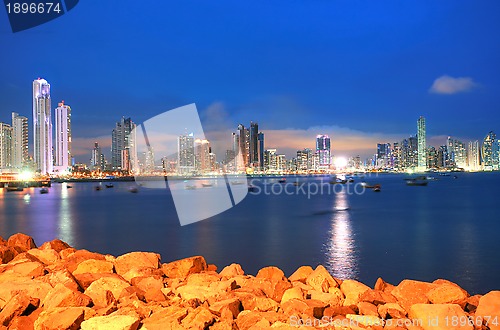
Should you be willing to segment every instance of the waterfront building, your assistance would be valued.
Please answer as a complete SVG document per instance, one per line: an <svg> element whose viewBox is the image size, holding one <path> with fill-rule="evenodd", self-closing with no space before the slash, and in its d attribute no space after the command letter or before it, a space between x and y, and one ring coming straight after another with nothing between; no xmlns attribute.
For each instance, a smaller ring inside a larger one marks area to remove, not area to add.
<svg viewBox="0 0 500 330"><path fill-rule="evenodd" d="M467 153L467 168L472 171L477 171L481 170L481 152L480 145L478 140L474 141L470 141L468 144Z"/></svg>
<svg viewBox="0 0 500 330"><path fill-rule="evenodd" d="M192 174L196 171L195 154L195 150L194 141L195 141L193 133L182 135L178 137L178 148L177 171L178 175L187 175Z"/></svg>
<svg viewBox="0 0 500 330"><path fill-rule="evenodd" d="M249 135L249 164L247 164L251 167L258 168L259 166L259 144L258 137L259 133L258 128L258 123L251 122L250 124Z"/></svg>
<svg viewBox="0 0 500 330"><path fill-rule="evenodd" d="M438 153L435 147L433 146L429 146L427 149L427 168L432 169L436 169L438 166Z"/></svg>
<svg viewBox="0 0 500 330"><path fill-rule="evenodd" d="M419 171L425 171L427 168L427 154L426 147L427 149L426 142L426 125L425 118L421 115L417 122L417 139L418 143L417 150L417 167Z"/></svg>
<svg viewBox="0 0 500 330"><path fill-rule="evenodd" d="M203 174L211 171L212 165L210 159L210 153L211 153L209 141L205 139L204 140L200 139L195 139L194 143L195 151L195 166L197 173Z"/></svg>
<svg viewBox="0 0 500 330"><path fill-rule="evenodd" d="M250 133L248 129L242 124L238 124L239 142L239 151L241 155L240 160L241 158L242 164L238 164L239 168L243 170L250 165Z"/></svg>
<svg viewBox="0 0 500 330"><path fill-rule="evenodd" d="M45 79L40 79L40 78L33 81L32 98L33 112L33 141L34 145L33 152L36 171L42 174L49 174L53 172L53 151L52 142L53 136L52 129L51 108L50 85Z"/></svg>
<svg viewBox="0 0 500 330"><path fill-rule="evenodd" d="M0 169L8 169L12 168L13 164L12 150L13 148L13 130L12 126L6 123L0 122Z"/></svg>
<svg viewBox="0 0 500 330"><path fill-rule="evenodd" d="M278 167L277 166L277 153L276 155L277 150L275 149L267 149L265 152L265 171L270 172L277 171Z"/></svg>
<svg viewBox="0 0 500 330"><path fill-rule="evenodd" d="M447 141L447 145L448 163L447 167L465 168L467 165L467 161L466 148L464 143L456 139L448 137Z"/></svg>
<svg viewBox="0 0 500 330"><path fill-rule="evenodd" d="M71 127L71 108L62 101L55 110L55 156L54 171L60 173L70 171L72 163L72 159L71 146L72 142Z"/></svg>
<svg viewBox="0 0 500 330"><path fill-rule="evenodd" d="M94 142L94 148L92 149L91 162L90 166L92 170L104 171L105 167L105 161L104 154L103 154L98 142Z"/></svg>
<svg viewBox="0 0 500 330"><path fill-rule="evenodd" d="M331 164L331 150L330 137L327 135L317 135L316 140L316 153L318 154L319 160L319 168L329 168Z"/></svg>
<svg viewBox="0 0 500 330"><path fill-rule="evenodd" d="M258 135L258 157L259 169L262 170L264 169L264 155L265 151L264 138L264 133L260 132Z"/></svg>
<svg viewBox="0 0 500 330"><path fill-rule="evenodd" d="M134 136L136 124L129 118L122 117L122 118L116 125L112 132L111 164L113 170L121 170L126 171L131 169L131 155L136 156L135 140Z"/></svg>
<svg viewBox="0 0 500 330"><path fill-rule="evenodd" d="M448 162L449 164L448 157L447 146L445 145L443 145L439 147L437 151L437 167L439 168L443 168L447 167Z"/></svg>
<svg viewBox="0 0 500 330"><path fill-rule="evenodd" d="M484 139L482 149L482 161L484 170L494 170L498 169L499 164L499 160L498 143L496 139L496 134L491 130Z"/></svg>
<svg viewBox="0 0 500 330"><path fill-rule="evenodd" d="M390 143L383 143L381 144L377 144L377 152L375 156L376 161L374 165L377 168L385 168L389 166L390 166L391 148L391 147Z"/></svg>
<svg viewBox="0 0 500 330"><path fill-rule="evenodd" d="M12 126L13 130L12 139L12 167L19 169L27 166L29 160L28 145L28 117L20 116L18 113L12 112Z"/></svg>

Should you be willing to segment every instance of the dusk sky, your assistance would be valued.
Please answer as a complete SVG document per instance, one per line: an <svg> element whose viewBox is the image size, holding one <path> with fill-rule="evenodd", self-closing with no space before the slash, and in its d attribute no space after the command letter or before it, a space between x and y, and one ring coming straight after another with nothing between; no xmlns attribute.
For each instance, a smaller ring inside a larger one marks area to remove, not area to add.
<svg viewBox="0 0 500 330"><path fill-rule="evenodd" d="M291 157L296 149L314 146L315 135L331 134L333 155L352 156L358 154L365 156L375 152L377 142L394 142L416 133L416 121L421 114L427 118L428 144L443 144L446 136L451 135L463 140L482 139L491 129L500 133L500 1L355 1L311 0L295 1L90 1L86 0L55 21L21 32L12 33L5 10L0 8L0 120L9 123L12 110L32 120L31 83L40 76L51 83L52 108L62 99L72 107L74 153L77 161L88 162L94 139L109 149L113 125L123 116L131 117L137 124L170 109L196 102L208 137L235 129L238 123L258 122L266 137L266 147L276 147Z"/></svg>

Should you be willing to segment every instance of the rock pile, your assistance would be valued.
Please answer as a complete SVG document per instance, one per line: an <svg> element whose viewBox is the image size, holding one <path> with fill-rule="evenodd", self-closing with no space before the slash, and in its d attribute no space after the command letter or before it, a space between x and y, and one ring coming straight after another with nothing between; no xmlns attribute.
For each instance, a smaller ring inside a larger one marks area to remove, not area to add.
<svg viewBox="0 0 500 330"><path fill-rule="evenodd" d="M354 280L342 280L335 278L322 266L315 267L303 266L287 278L279 268L267 267L260 270L256 276L246 275L240 265L232 264L217 272L217 267L207 264L203 257L197 256L168 263L161 263L159 254L147 252L133 252L117 257L75 249L60 240L49 241L37 248L33 239L25 234L15 234L7 240L0 238L0 329L121 329L125 330L182 329L275 329L304 328L401 330L484 329L500 330L500 291L493 291L484 295L471 296L456 284L445 280L437 280L431 283L403 279L396 287L379 279L373 288Z"/></svg>

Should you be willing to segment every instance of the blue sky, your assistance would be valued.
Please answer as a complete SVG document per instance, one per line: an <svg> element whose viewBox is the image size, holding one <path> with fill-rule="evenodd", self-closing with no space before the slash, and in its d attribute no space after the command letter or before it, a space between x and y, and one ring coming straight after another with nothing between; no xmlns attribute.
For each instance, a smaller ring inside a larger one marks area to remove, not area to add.
<svg viewBox="0 0 500 330"><path fill-rule="evenodd" d="M297 148L314 147L314 136L319 133L331 133L333 154L370 154L371 145L377 142L393 142L416 132L416 121L421 114L426 117L430 143L440 143L446 134L465 139L482 139L489 130L500 130L500 80L500 1L333 1L321 0L295 1L125 1L81 1L72 11L44 25L18 33L11 32L5 11L0 9L0 121L9 122L11 110L31 117L31 81L40 76L52 84L53 107L63 98L73 109L73 131L77 161L88 161L93 139L109 146L111 129L121 116L130 116L138 123L167 110L191 103L196 103L205 126L221 132L221 127L232 129L240 122L258 121L266 136L266 144L290 154Z"/></svg>

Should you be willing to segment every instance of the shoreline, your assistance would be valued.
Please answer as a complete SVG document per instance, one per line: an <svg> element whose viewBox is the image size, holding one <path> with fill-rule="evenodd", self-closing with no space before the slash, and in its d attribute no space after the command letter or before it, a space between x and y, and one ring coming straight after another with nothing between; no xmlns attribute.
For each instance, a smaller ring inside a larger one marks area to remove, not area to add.
<svg viewBox="0 0 500 330"><path fill-rule="evenodd" d="M200 255L162 264L159 254L151 252L132 252L117 257L72 248L66 243L56 239L37 247L32 237L22 234L14 234L7 240L0 237L0 328L27 329L98 329L107 325L111 329L280 329L313 328L360 329L428 330L461 329L468 330L483 329L500 330L500 290L472 296L456 284L442 279L430 283L406 279L396 285L390 284L379 278L373 288L355 280L343 280L332 277L323 266L302 266L287 278L279 268L272 266L262 268L255 276L246 274L239 264L231 264L219 270Z"/></svg>

